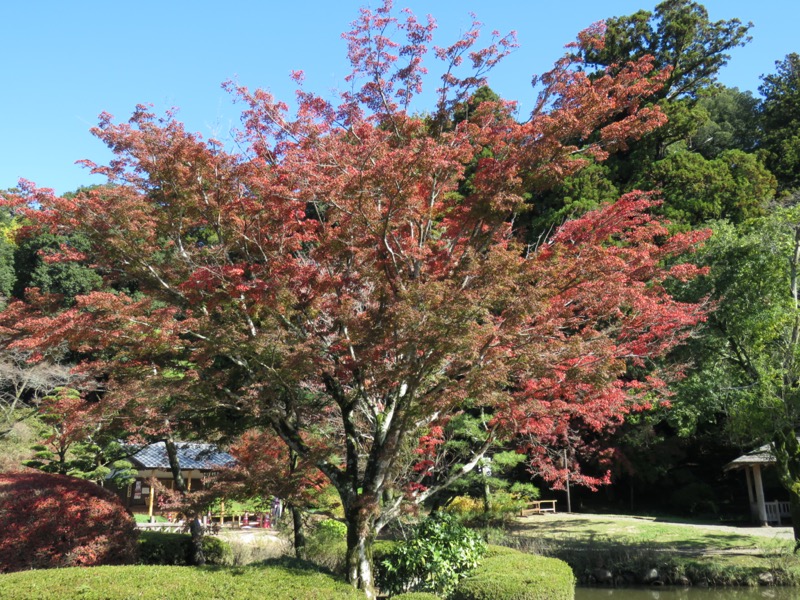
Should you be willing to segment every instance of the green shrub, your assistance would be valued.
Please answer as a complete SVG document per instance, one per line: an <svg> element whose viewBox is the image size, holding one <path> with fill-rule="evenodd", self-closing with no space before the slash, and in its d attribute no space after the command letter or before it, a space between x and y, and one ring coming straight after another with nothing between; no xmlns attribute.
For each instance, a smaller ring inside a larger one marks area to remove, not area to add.
<svg viewBox="0 0 800 600"><path fill-rule="evenodd" d="M476 569L456 585L450 600L573 600L575 591L575 578L569 566L561 560L526 554L507 548L491 546Z"/></svg>
<svg viewBox="0 0 800 600"><path fill-rule="evenodd" d="M528 502L540 499L541 494L539 488L530 483L524 482L516 482L509 488L509 492L519 499L527 503Z"/></svg>
<svg viewBox="0 0 800 600"><path fill-rule="evenodd" d="M484 520L489 523L496 522L505 523L512 517L516 516L528 503L524 498L519 497L513 493L503 490L498 490L492 493L491 510L485 515Z"/></svg>
<svg viewBox="0 0 800 600"><path fill-rule="evenodd" d="M204 536L202 545L203 555L207 563L211 565L231 565L233 554L230 545L226 542L216 537L208 536ZM191 545L191 537L189 536L189 544Z"/></svg>
<svg viewBox="0 0 800 600"><path fill-rule="evenodd" d="M440 596L427 592L407 592L409 593L404 593L394 596L392 596L392 600L440 600Z"/></svg>
<svg viewBox="0 0 800 600"><path fill-rule="evenodd" d="M334 519L327 519L318 523L306 540L306 554L309 559L318 565L337 573L344 573L346 550L346 525Z"/></svg>
<svg viewBox="0 0 800 600"><path fill-rule="evenodd" d="M372 551L373 562L375 565L379 565L391 555L399 546L401 542L389 540L381 540L373 542Z"/></svg>
<svg viewBox="0 0 800 600"><path fill-rule="evenodd" d="M449 595L460 578L476 566L486 547L480 535L460 524L452 515L445 513L435 513L417 526L409 539L396 545L376 566L376 580L380 589L390 595L412 591L429 592L444 596Z"/></svg>
<svg viewBox="0 0 800 600"><path fill-rule="evenodd" d="M187 534L145 531L141 533L139 544L139 563L147 565L171 565L175 566L190 565L192 561L192 553L191 536ZM203 536L203 552L207 563L211 565L221 565L230 564L232 560L232 551L229 544L222 540L209 536Z"/></svg>
<svg viewBox="0 0 800 600"><path fill-rule="evenodd" d="M185 565L189 563L185 541L186 536L182 534L150 531L141 531L139 542L139 564L156 565Z"/></svg>
<svg viewBox="0 0 800 600"><path fill-rule="evenodd" d="M518 556L521 552L512 548L504 546L498 545L488 545L486 551L484 554L484 561L491 558L507 556Z"/></svg>
<svg viewBox="0 0 800 600"><path fill-rule="evenodd" d="M333 519L326 519L318 523L314 532L314 535L321 540L332 541L336 541L345 539L347 534L347 525L340 521Z"/></svg>
<svg viewBox="0 0 800 600"><path fill-rule="evenodd" d="M363 600L364 594L341 580L323 572L295 567L193 567L140 565L123 567L74 568L18 572L0 576L0 598L12 598L16 600L40 600L46 598L80 598L84 600L126 600L134 597L143 600L192 600L198 598L223 598L227 600L248 600L254 598L267 598L274 600Z"/></svg>

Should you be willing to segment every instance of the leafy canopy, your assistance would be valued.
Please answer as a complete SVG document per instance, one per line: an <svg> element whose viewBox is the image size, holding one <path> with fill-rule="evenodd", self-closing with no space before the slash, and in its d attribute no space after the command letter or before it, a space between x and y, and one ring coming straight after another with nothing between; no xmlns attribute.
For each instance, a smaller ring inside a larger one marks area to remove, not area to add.
<svg viewBox="0 0 800 600"><path fill-rule="evenodd" d="M713 22L709 21L707 9L701 4L690 0L665 0L658 4L653 11L640 10L632 15L607 19L604 24L604 43L602 47L586 49L585 56L587 63L603 67L618 67L630 60L636 60L648 55L654 56L656 68L669 70L669 76L665 86L657 93L658 97L672 100L681 96L691 96L714 83L719 69L727 63L730 57L727 51L750 42L748 32L753 23L743 24L738 18Z"/></svg>
<svg viewBox="0 0 800 600"><path fill-rule="evenodd" d="M487 48L476 48L477 26L450 46L433 50L443 73L435 107L424 117L407 112L412 98L420 92L426 71L422 64L435 28L407 13L398 19L388 2L374 12L365 8L346 35L353 71L337 104L299 87L295 114L265 91L227 85L244 105L239 156L188 132L170 115L160 119L141 106L126 124L104 114L94 132L116 155L109 165L86 164L112 184L60 199L28 183L6 201L25 214L35 231L84 236L106 285L76 296L73 306L54 306L42 292L10 305L2 315L7 345L33 351L64 344L82 357L80 371L104 383L97 406L154 420L168 405L151 398L175 399L178 406L191 406L195 431L210 433L219 414L268 427L302 462L318 469L339 491L348 527L348 578L370 591L369 543L407 502L419 503L473 469L499 437L521 440L538 470L555 481L560 475L544 448L580 443L615 425L636 403L657 397L666 379L650 370L652 359L680 342L703 317L701 306L673 301L663 282L694 277L700 271L676 258L703 240L703 232L673 236L647 213L655 199L639 192L564 226L545 243L530 248L514 225L530 189L545 190L594 161L601 161L665 122L659 107L643 105L669 77L645 57L590 78L579 55L572 51L538 80L544 87L533 115L522 124L513 119L513 104L488 98L457 124L454 114L485 81L485 74L513 45L513 37L495 37ZM430 467L441 444L437 433L466 405L484 409L486 437L464 461L434 479ZM597 36L582 35L576 45L601 45Z"/></svg>

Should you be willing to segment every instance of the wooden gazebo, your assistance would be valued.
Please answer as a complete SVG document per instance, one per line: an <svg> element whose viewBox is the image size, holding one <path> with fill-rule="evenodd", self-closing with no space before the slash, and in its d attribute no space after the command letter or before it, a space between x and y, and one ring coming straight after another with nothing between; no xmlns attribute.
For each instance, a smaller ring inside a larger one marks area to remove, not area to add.
<svg viewBox="0 0 800 600"><path fill-rule="evenodd" d="M782 518L791 519L789 501L766 501L764 491L762 475L762 470L775 464L776 460L767 444L737 458L724 466L724 471L739 470L744 470L746 478L751 514L754 520L763 526L772 525L780 525Z"/></svg>
<svg viewBox="0 0 800 600"><path fill-rule="evenodd" d="M138 450L129 458L138 473L135 481L124 491L126 505L133 512L146 512L152 521L156 507L155 490L151 484L155 479L166 488L173 488L173 476L171 471L165 443L157 442L146 446L133 449ZM221 450L211 443L177 442L176 447L182 475L188 490L203 488L203 480L207 475L224 468L232 467L236 461L231 455Z"/></svg>

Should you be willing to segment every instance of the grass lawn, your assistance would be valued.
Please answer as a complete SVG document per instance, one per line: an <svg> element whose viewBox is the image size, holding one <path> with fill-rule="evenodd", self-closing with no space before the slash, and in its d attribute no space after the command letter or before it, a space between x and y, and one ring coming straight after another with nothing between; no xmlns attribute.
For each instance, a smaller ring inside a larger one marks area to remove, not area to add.
<svg viewBox="0 0 800 600"><path fill-rule="evenodd" d="M680 523L657 518L573 514L534 515L516 520L512 528L514 545L536 552L561 558L570 564L578 577L597 568L608 568L616 573L626 568L635 570L649 567L667 569L677 576L702 573L702 577L710 584L755 584L762 573L773 573L777 581L786 584L800 584L800 557L793 554L794 544L790 528L733 527L696 523Z"/></svg>
<svg viewBox="0 0 800 600"><path fill-rule="evenodd" d="M151 518L146 514L136 513L133 515L136 523L149 523ZM159 523L164 523L168 522L168 519L164 517L159 515L155 515L153 521Z"/></svg>
<svg viewBox="0 0 800 600"><path fill-rule="evenodd" d="M732 527L697 523L684 523L652 517L630 517L611 515L584 515L573 513L534 515L516 520L513 530L515 535L530 537L546 542L579 547L597 544L605 541L632 546L641 546L695 555L711 554L739 550L763 554L791 552L794 546L789 528Z"/></svg>

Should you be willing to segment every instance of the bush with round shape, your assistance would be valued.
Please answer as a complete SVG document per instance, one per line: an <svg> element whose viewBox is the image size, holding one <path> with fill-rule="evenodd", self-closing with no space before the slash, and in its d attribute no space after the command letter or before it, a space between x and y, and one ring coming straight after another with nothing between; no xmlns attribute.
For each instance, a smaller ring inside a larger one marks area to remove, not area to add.
<svg viewBox="0 0 800 600"><path fill-rule="evenodd" d="M355 589L340 578L308 567L252 566L230 568L217 566L196 567L136 565L100 567L89 569L70 568L45 571L30 571L7 574L0 577L0 598L18 600L68 599L77 598L84 600L128 600L135 598L142 600L192 600L203 599L250 600L254 599L285 600L365 600L363 591Z"/></svg>
<svg viewBox="0 0 800 600"><path fill-rule="evenodd" d="M202 545L203 555L207 564L212 565L228 565L232 563L233 553L230 544L219 538L204 535ZM191 545L191 535L188 543Z"/></svg>
<svg viewBox="0 0 800 600"><path fill-rule="evenodd" d="M192 564L193 550L191 536L187 534L167 532L146 531L141 533L139 541L139 563L150 565L168 565L179 566ZM210 536L203 536L203 554L208 565L230 565L233 561L233 553L230 544L218 538Z"/></svg>
<svg viewBox="0 0 800 600"><path fill-rule="evenodd" d="M479 566L457 584L449 600L573 600L575 593L575 578L570 567L561 560L523 553L509 548L490 546Z"/></svg>
<svg viewBox="0 0 800 600"><path fill-rule="evenodd" d="M115 494L91 482L66 476L39 472L0 473L0 573L33 569L78 566L116 565L135 563L137 554L137 529L132 517Z"/></svg>
<svg viewBox="0 0 800 600"><path fill-rule="evenodd" d="M448 596L460 578L477 565L486 548L485 542L478 533L460 524L454 515L438 512L433 514L419 524L409 539L397 544L377 565L376 580L379 588L390 595L413 591L434 593L443 596Z"/></svg>

